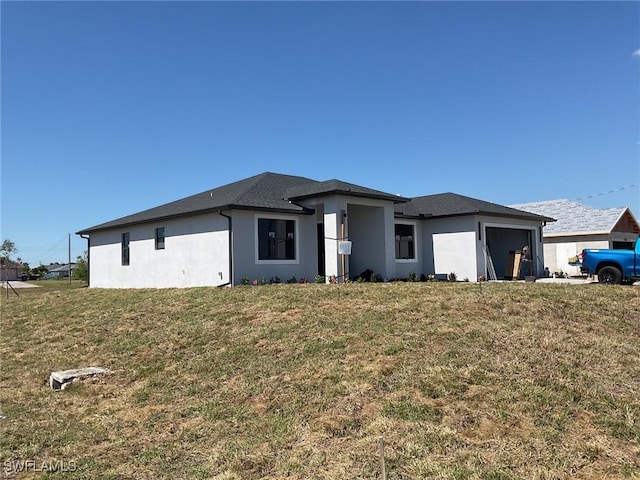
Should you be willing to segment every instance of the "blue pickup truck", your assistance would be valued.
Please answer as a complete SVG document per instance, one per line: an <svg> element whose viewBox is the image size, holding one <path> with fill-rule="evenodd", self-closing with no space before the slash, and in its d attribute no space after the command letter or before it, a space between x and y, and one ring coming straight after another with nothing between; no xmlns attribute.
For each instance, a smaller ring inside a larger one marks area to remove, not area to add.
<svg viewBox="0 0 640 480"><path fill-rule="evenodd" d="M599 283L618 284L631 284L640 279L640 237L636 241L634 250L612 249L586 249L582 251L581 257L581 270L586 274L597 275Z"/></svg>

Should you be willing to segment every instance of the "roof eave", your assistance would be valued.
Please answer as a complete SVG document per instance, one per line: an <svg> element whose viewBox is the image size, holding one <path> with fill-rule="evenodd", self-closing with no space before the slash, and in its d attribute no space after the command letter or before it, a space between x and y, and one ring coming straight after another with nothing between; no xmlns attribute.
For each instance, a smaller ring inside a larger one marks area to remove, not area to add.
<svg viewBox="0 0 640 480"><path fill-rule="evenodd" d="M444 214L432 214L431 218L444 218L465 216L474 215L483 215L497 217L511 218L515 218L523 220L536 221L541 223L544 222L555 222L556 220L550 217L540 216L541 215L532 214L536 217L515 214L505 213L491 212L480 210L475 211L465 212L460 213Z"/></svg>
<svg viewBox="0 0 640 480"><path fill-rule="evenodd" d="M144 220L130 221L113 225L108 225L92 227L76 232L76 235L84 235L102 231L117 229L143 224L155 223L163 221L196 216L203 215L220 211L233 209L238 210L245 210L260 211L287 214L292 214L311 215L315 213L315 210L307 207L299 206L302 210L298 211L282 208L254 207L250 206L230 204L190 212L160 216Z"/></svg>
<svg viewBox="0 0 640 480"><path fill-rule="evenodd" d="M421 220L433 218L433 214L409 214L401 212L394 212L394 218L399 218L412 219Z"/></svg>
<svg viewBox="0 0 640 480"><path fill-rule="evenodd" d="M579 231L569 232L547 233L543 233L543 236L548 237L565 237L578 236L601 235L608 235L612 232L608 230L603 230L601 231Z"/></svg>
<svg viewBox="0 0 640 480"><path fill-rule="evenodd" d="M103 224L92 227L76 232L77 235L89 234L96 232L122 228L136 225L153 223L180 218L196 216L214 212L221 210L225 210L229 208L229 206L222 206L218 207L194 211L185 213L181 213L169 215L164 215L142 220L135 220L112 224L111 223Z"/></svg>
<svg viewBox="0 0 640 480"><path fill-rule="evenodd" d="M310 198L327 196L332 195L342 195L363 198L367 198L390 201L394 203L402 203L409 202L411 199L399 196L379 195L343 190L338 189L324 192L301 195L285 198L285 200L294 201L304 200Z"/></svg>

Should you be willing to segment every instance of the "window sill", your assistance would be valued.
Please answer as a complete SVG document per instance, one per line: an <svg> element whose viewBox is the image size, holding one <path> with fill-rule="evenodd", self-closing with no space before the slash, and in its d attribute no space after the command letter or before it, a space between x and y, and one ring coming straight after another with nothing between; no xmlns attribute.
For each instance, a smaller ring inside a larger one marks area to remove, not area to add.
<svg viewBox="0 0 640 480"><path fill-rule="evenodd" d="M299 260L295 259L293 260L256 260L255 263L257 265L292 265L299 264Z"/></svg>

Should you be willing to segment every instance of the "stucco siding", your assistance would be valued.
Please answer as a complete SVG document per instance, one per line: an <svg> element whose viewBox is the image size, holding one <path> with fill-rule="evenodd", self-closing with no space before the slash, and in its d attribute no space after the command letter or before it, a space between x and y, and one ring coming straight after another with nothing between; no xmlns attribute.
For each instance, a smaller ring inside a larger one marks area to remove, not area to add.
<svg viewBox="0 0 640 480"><path fill-rule="evenodd" d="M325 241L325 272L328 277L335 275L340 282L342 257L338 253L338 238L342 235L341 224L344 220L344 235L352 244L352 254L345 256L346 274L353 279L368 268L383 277L391 278L396 275L394 252L394 207L392 201L341 195L329 195L304 203L307 207L316 209L318 213L314 220L324 223ZM343 211L347 214L347 218L340 218ZM317 260L317 256L312 259Z"/></svg>
<svg viewBox="0 0 640 480"><path fill-rule="evenodd" d="M235 285L241 284L243 278L247 277L250 281L264 279L268 282L271 278L279 277L282 283L295 276L298 280L305 277L309 282L313 282L317 273L317 224L315 215L285 215L267 212L261 213L250 211L235 210L230 213L233 219L233 258L234 280ZM257 251L256 218L292 219L296 221L295 248L295 260L279 261L259 261Z"/></svg>
<svg viewBox="0 0 640 480"><path fill-rule="evenodd" d="M434 270L436 275L449 275L453 274L458 279L477 279L477 274L475 254L476 249L475 240L475 232L466 231L468 232L446 233L433 233Z"/></svg>
<svg viewBox="0 0 640 480"><path fill-rule="evenodd" d="M90 286L100 288L151 288L217 286L229 282L228 261L228 236L226 219L216 214L210 214L155 223L144 224L108 231L92 233L90 237ZM127 231L130 236L129 253L130 261L129 265L122 265L121 234ZM165 249L155 249L155 231L157 227L165 227Z"/></svg>
<svg viewBox="0 0 640 480"><path fill-rule="evenodd" d="M352 253L349 259L351 278L355 278L365 270L370 269L376 273L384 276L386 272L385 249L384 209L380 207L371 207L355 205L349 205L349 238L352 242Z"/></svg>
<svg viewBox="0 0 640 480"><path fill-rule="evenodd" d="M460 257L456 262L456 267L459 271L454 272L460 278L468 277L471 281L477 277L471 273L477 270L476 250L473 246L470 252L468 244L463 248L467 251L460 251L457 246L455 251L445 246L438 240L434 241L434 237L444 239L441 234L473 234L475 230L475 222L473 217L467 216L425 220L422 222L421 254L423 259L422 266L424 275L435 274L443 275L452 273L450 261L453 257ZM448 259L436 263L436 255L444 256Z"/></svg>
<svg viewBox="0 0 640 480"><path fill-rule="evenodd" d="M505 231L519 231L530 232L533 240L533 251L542 253L542 244L539 233L540 224L534 221L520 220L482 215L466 215L457 217L440 218L423 220L421 228L420 249L423 260L421 264L423 273L427 275L432 273L437 275L441 278L453 272L459 280L467 278L472 281L476 280L479 275L487 275L487 264L485 251L487 238L486 232L488 228L506 229ZM504 275L504 264L508 252L500 250L498 258L494 258L498 279ZM512 249L520 248L524 245L519 244ZM537 271L543 270L541 265Z"/></svg>

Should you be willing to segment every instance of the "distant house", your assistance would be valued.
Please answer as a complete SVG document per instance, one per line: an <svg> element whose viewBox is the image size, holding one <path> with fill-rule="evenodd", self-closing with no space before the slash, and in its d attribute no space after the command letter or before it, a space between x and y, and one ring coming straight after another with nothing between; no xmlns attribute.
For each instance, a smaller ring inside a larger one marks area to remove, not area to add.
<svg viewBox="0 0 640 480"><path fill-rule="evenodd" d="M0 267L0 277L1 281L14 281L21 280L23 276L23 267L21 263L10 260L7 260L3 258Z"/></svg>
<svg viewBox="0 0 640 480"><path fill-rule="evenodd" d="M451 193L409 199L339 180L318 181L302 177L268 172L76 232L88 240L90 286L104 288L180 287L238 285L245 279L306 278L312 282L318 275L326 281L357 277L362 272L371 271L383 278L407 278L410 273L446 275L454 272L458 279L476 280L479 275L503 277L509 252L529 245L535 253L542 252L542 225L551 218ZM534 274L542 272L542 264L534 263Z"/></svg>
<svg viewBox="0 0 640 480"><path fill-rule="evenodd" d="M561 270L572 275L580 275L579 266L570 265L569 259L579 254L584 248L614 249L633 248L636 239L640 234L640 226L629 208L617 208L597 209L569 200L561 199L555 200L512 205L512 207L541 215L554 217L557 221L546 225L543 229L544 251L544 263L552 272Z"/></svg>
<svg viewBox="0 0 640 480"><path fill-rule="evenodd" d="M43 280L47 279L60 278L68 278L71 272L72 276L75 268L75 262L70 264L53 264L46 267L48 271L42 278Z"/></svg>

